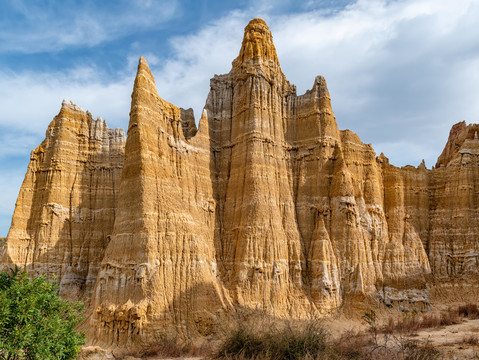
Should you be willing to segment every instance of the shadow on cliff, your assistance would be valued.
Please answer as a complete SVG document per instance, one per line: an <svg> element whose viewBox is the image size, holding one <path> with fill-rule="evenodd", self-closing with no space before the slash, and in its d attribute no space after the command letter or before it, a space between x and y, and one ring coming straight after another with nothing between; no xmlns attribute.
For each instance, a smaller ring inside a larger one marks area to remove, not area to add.
<svg viewBox="0 0 479 360"><path fill-rule="evenodd" d="M307 314L301 319L288 319L268 313L259 309L253 309L237 305L212 307L212 301L208 301L207 295L216 289L210 283L201 283L192 287L173 299L167 309L153 316L149 314L142 320L129 318L125 309L120 306L107 318L94 313L95 309L90 308L91 321L85 321L81 328L87 330L87 341L89 345L96 345L106 348L112 349L115 355L122 356L129 354L146 354L150 349L189 348L206 343L211 343L222 339L233 330L237 329L241 325L253 325L259 329L278 324L316 320L321 320L317 315ZM149 309L155 305L150 302Z"/></svg>
<svg viewBox="0 0 479 360"><path fill-rule="evenodd" d="M117 158L111 158L107 168L97 165L105 163L102 155L92 151L86 159L76 159L75 174L65 174L69 170L59 169L53 165L47 169L42 169L43 163L55 161L46 158L51 154L32 152L32 158L36 156L38 164L31 163L24 182L28 181L27 176L33 177L30 181L34 190L26 227L29 240L26 249L14 249L22 253L23 259L15 259L5 250L5 263L18 263L27 269L32 276L39 276L43 274L50 276L55 275L60 284L60 295L70 300L89 302L98 271L113 228L118 186L115 181L119 179L118 172L122 170L116 166ZM59 191L55 183L63 184ZM66 196L62 194L66 189Z"/></svg>

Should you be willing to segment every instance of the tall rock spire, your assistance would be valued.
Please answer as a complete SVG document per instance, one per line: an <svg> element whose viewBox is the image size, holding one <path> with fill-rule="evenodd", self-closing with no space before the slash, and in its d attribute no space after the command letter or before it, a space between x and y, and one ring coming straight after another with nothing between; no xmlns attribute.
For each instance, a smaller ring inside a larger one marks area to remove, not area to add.
<svg viewBox="0 0 479 360"><path fill-rule="evenodd" d="M146 61L141 57L133 91L125 159L119 196L119 200L113 233L100 270L94 296L92 324L96 332L93 336L100 342L108 345L121 343L134 348L145 338L160 340L162 337L174 334L183 338L205 335L214 330L217 316L229 307L217 280L215 248L213 243L215 208L211 185L209 139L200 126L199 139L194 137L188 143L183 135L180 109L159 97Z"/></svg>
<svg viewBox="0 0 479 360"><path fill-rule="evenodd" d="M255 75L262 76L271 81L280 75L284 76L281 71L275 47L273 43L273 37L265 21L260 18L255 18L249 22L245 29L242 45L239 55L233 62L233 71L236 76Z"/></svg>
<svg viewBox="0 0 479 360"><path fill-rule="evenodd" d="M211 113L209 126L213 139L214 164L216 181L214 189L217 206L217 224L216 241L219 252L219 262L225 284L236 304L249 309L261 309L278 316L315 310L315 306L311 305L304 290L303 273L304 253L295 216L293 180L291 176L291 159L287 137L292 130L290 104L294 103L295 91L281 71L270 31L263 19L254 19L246 26L242 45L239 56L235 59L230 74L213 78L207 106Z"/></svg>

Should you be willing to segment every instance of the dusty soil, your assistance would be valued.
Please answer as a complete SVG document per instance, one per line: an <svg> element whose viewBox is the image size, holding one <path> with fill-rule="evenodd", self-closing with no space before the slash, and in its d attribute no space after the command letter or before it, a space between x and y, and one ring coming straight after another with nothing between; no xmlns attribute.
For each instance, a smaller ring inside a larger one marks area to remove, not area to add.
<svg viewBox="0 0 479 360"><path fill-rule="evenodd" d="M433 328L420 329L415 332L406 334L396 333L393 336L402 341L409 340L423 344L427 343L440 350L443 355L443 359L475 359L479 360L479 319L474 320L464 319L461 323L457 324ZM356 333L369 330L367 325L358 315L353 318L348 316L338 315L328 319L324 319L324 326L334 339L347 332ZM378 327L380 328L383 321L391 317L400 317L405 314L395 311L383 311L379 310L377 314L378 316ZM166 358L164 357L154 356L146 359L153 360L200 360L205 358L199 357ZM447 307L435 308L433 311L444 311ZM137 360L134 357L127 360ZM97 359L92 357L86 360ZM379 339L380 342L384 340Z"/></svg>
<svg viewBox="0 0 479 360"><path fill-rule="evenodd" d="M429 342L443 352L445 359L479 359L479 319L475 320L464 320L464 322L455 325L451 325L439 328L424 329L419 331L410 338L423 342Z"/></svg>

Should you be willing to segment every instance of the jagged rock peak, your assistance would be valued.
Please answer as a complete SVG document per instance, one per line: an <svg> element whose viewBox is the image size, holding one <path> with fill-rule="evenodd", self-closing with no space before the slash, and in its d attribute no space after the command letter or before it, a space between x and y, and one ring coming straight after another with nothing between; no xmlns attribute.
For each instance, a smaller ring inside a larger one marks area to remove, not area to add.
<svg viewBox="0 0 479 360"><path fill-rule="evenodd" d="M56 136L58 132L67 129L71 126L76 130L80 129L80 133L88 128L88 138L93 139L102 139L104 136L104 142L107 143L123 144L126 140L125 131L121 128L110 129L105 120L100 116L95 120L89 110L83 110L82 108L71 101L63 99L61 108L57 116L50 123L47 129L46 137Z"/></svg>
<svg viewBox="0 0 479 360"><path fill-rule="evenodd" d="M475 134L479 129L479 124L468 124L464 121L454 124L451 129L448 140L443 151L439 157L436 164L436 168L443 166L447 166L448 164L455 156L461 149L461 148L466 145L470 147L471 143L465 140L473 140L477 138Z"/></svg>
<svg viewBox="0 0 479 360"><path fill-rule="evenodd" d="M418 169L427 169L426 166L425 161L423 158L420 164L419 163Z"/></svg>
<svg viewBox="0 0 479 360"><path fill-rule="evenodd" d="M280 67L279 62L274 44L272 35L265 21L260 18L253 18L245 28L244 36L241 49L238 57L233 62L233 70L238 74L248 75L247 74L261 75L270 80L280 73L283 77Z"/></svg>
<svg viewBox="0 0 479 360"><path fill-rule="evenodd" d="M317 76L316 76L314 84L313 89L317 88L319 90L319 94L322 96L325 96L330 97L329 91L328 89L326 80L324 76L320 75L319 75Z"/></svg>
<svg viewBox="0 0 479 360"><path fill-rule="evenodd" d="M62 104L62 108L67 108L78 111L84 111L81 107L73 103L74 102L70 100L69 103L67 100L63 99Z"/></svg>
<svg viewBox="0 0 479 360"><path fill-rule="evenodd" d="M154 78L149 68L149 66L147 62L143 56L140 56L137 71L137 73L134 85L133 93L133 95L138 88L139 87L145 87L154 89L154 92L156 92L156 86ZM146 85L145 83L144 85L142 81L138 81L142 78L146 80Z"/></svg>
<svg viewBox="0 0 479 360"><path fill-rule="evenodd" d="M125 135L123 129L109 129L105 121L95 121L89 111L84 111L72 102L63 100L61 109L49 124L44 139L40 145L31 152L29 164L12 219L12 223L7 238L8 245L0 260L1 265L15 264L26 268L32 276L47 275L55 275L60 283L60 295L70 299L81 300L88 304L91 297L98 269L103 258L105 246L113 228L120 176L123 166ZM24 240L39 246L24 246Z"/></svg>

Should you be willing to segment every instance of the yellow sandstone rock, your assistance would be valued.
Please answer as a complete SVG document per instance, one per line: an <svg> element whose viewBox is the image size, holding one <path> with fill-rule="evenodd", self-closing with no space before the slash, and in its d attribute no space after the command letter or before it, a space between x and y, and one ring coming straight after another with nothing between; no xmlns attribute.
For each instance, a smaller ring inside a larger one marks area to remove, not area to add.
<svg viewBox="0 0 479 360"><path fill-rule="evenodd" d="M61 294L65 297L89 302L101 262L113 228L120 184L120 177L123 165L125 136L123 129L110 130L101 118L94 120L89 112L84 112L80 107L64 100L60 111L47 128L45 140L32 152L27 172L18 197L2 260L3 265L14 264L25 267L34 275L55 275L61 284Z"/></svg>
<svg viewBox="0 0 479 360"><path fill-rule="evenodd" d="M154 79L144 58L140 58L133 91L126 147L121 130L111 130L71 104L65 104L50 126L45 141L34 151L16 207L2 263L24 265L36 273L56 274L61 281L63 294L89 301L88 342L104 346L133 347L154 342L167 336L193 337L213 333L219 322L238 310L258 310L280 318L305 318L336 310L345 300L358 301L370 295L388 304L428 308L427 284L433 275L445 279L478 272L479 245L475 240L478 228L479 148L478 125L456 124L435 169L427 170L425 166L396 168L350 131L338 129L325 79L318 75L311 90L300 96L282 73L269 29L263 19L254 19L247 25L241 50L229 74L215 76L197 129L191 109L180 109L158 97Z"/></svg>

